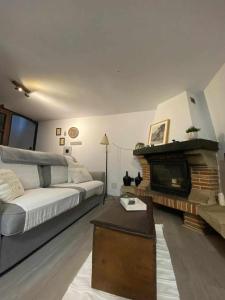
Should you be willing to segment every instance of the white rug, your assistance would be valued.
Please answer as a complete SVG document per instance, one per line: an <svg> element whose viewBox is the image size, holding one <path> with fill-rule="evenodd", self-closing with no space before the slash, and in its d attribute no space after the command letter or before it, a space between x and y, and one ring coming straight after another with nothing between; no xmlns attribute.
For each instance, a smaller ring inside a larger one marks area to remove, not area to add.
<svg viewBox="0 0 225 300"><path fill-rule="evenodd" d="M163 233L163 225L159 224L161 225L156 225L157 247L156 246L157 252L157 300L179 300L179 293L177 287L176 280L173 269L169 252ZM73 281L70 285L66 293L63 298L63 300L127 300L127 299L96 290L91 288L91 279L92 257L92 252L88 257L76 276Z"/></svg>

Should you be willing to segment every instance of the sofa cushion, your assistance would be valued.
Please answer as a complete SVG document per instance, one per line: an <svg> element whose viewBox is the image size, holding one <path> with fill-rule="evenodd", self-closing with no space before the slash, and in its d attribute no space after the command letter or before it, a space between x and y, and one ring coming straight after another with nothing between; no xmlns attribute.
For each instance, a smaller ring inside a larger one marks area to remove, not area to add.
<svg viewBox="0 0 225 300"><path fill-rule="evenodd" d="M51 166L51 183L52 185L57 184L64 183L68 182L68 166Z"/></svg>
<svg viewBox="0 0 225 300"><path fill-rule="evenodd" d="M29 230L62 213L78 205L80 196L79 191L74 189L50 188L41 188L24 191L26 193L22 196L9 203L3 203L1 206L1 233L8 236L24 232Z"/></svg>
<svg viewBox="0 0 225 300"><path fill-rule="evenodd" d="M75 167L71 173L72 181L73 182L77 184L85 182L92 181L93 179L91 175L87 169L88 168L82 167L77 167L76 169Z"/></svg>
<svg viewBox="0 0 225 300"><path fill-rule="evenodd" d="M67 157L66 158L68 165L68 183L69 183L73 182L72 178L72 174L73 174L75 168L82 167L84 166L82 165L75 160L76 159L70 156L69 156Z"/></svg>
<svg viewBox="0 0 225 300"><path fill-rule="evenodd" d="M15 172L15 173L21 182L25 190L29 189L33 189L41 187L40 186L40 181L39 177L38 166L37 165L21 164L7 163L3 163L0 159L0 168L5 169L9 169Z"/></svg>
<svg viewBox="0 0 225 300"><path fill-rule="evenodd" d="M0 169L0 200L2 200L5 202L13 200L18 197L24 194L24 189L20 181L16 175L12 170L2 169Z"/></svg>
<svg viewBox="0 0 225 300"><path fill-rule="evenodd" d="M73 183L66 183L62 184L52 185L52 187L57 188L70 188L79 189L80 192L85 191L85 193L84 198L87 199L93 196L97 195L101 195L103 192L104 187L104 183L102 181L92 180L94 181L90 181L82 183L77 184Z"/></svg>

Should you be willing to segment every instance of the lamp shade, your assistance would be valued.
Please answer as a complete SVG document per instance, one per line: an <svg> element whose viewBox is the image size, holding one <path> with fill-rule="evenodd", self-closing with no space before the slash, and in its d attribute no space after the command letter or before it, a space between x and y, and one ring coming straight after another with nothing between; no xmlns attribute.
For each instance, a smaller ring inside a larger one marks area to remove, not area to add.
<svg viewBox="0 0 225 300"><path fill-rule="evenodd" d="M105 145L109 145L109 141L107 135L105 134L102 139L100 143L100 144Z"/></svg>

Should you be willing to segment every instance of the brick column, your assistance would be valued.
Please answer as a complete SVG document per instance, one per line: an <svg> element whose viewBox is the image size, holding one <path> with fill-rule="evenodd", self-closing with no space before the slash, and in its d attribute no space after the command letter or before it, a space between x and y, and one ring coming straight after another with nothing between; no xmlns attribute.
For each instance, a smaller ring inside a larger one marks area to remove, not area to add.
<svg viewBox="0 0 225 300"><path fill-rule="evenodd" d="M215 168L201 165L199 166L191 166L191 170L192 186L193 189L204 190L212 190L218 192L219 187L218 174L218 170Z"/></svg>
<svg viewBox="0 0 225 300"><path fill-rule="evenodd" d="M145 158L144 156L140 156L138 157L142 170L142 175L143 179L139 186L138 185L138 190L141 190L142 192L146 190L147 189L149 189L150 183L150 166L148 162Z"/></svg>

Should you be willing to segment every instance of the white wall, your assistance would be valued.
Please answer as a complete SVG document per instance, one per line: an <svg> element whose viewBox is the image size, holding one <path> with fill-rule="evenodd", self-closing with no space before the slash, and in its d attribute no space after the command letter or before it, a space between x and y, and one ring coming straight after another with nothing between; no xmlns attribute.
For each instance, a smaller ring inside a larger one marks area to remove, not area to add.
<svg viewBox="0 0 225 300"><path fill-rule="evenodd" d="M205 95L208 105L210 113L214 127L217 139L219 143L220 150L218 156L220 169L221 179L221 187L225 193L225 163L224 159L225 147L225 63L211 81L205 90Z"/></svg>
<svg viewBox="0 0 225 300"><path fill-rule="evenodd" d="M186 135L185 130L192 125L192 121L188 102L187 94L188 93L184 92L158 105L155 116L154 121L156 122L167 119L170 119L169 140L170 143L173 139L180 141L186 140Z"/></svg>
<svg viewBox="0 0 225 300"><path fill-rule="evenodd" d="M173 139L182 141L187 139L186 133L186 129L193 125L201 128L200 135L201 138L215 139L215 135L206 102L202 94L196 95L192 95L196 100L196 104L190 103L190 93L184 92L159 104L156 111L148 111L123 114L101 116L81 118L77 118L40 122L39 127L37 141L37 150L50 152L63 153L63 147L59 145L59 139L55 134L55 128L61 127L63 132L68 130L72 125L78 127L80 132L78 140L82 141L82 145L78 146L73 146L73 153L77 160L87 166L89 170L93 170L100 171L105 169L105 147L99 144L104 133L107 133L110 143L109 150L108 193L112 195L119 195L123 177L127 169L132 177L136 177L137 173L140 169L140 165L133 156L132 152L137 142L143 142L147 145L149 128L150 124L154 122L170 119L169 142ZM66 146L69 146L72 140L66 135ZM225 149L225 141L224 143L224 151ZM217 116L215 118L218 122Z"/></svg>
<svg viewBox="0 0 225 300"><path fill-rule="evenodd" d="M186 130L189 126L194 126L201 129L199 132L199 137L202 138L216 140L215 133L210 115L208 108L207 103L202 92L195 94L186 91L182 93L159 104L156 111L154 120L155 122L160 121L166 119L170 119L169 142L170 142L174 139L179 141L183 141L187 139ZM195 100L195 104L190 101L190 97L193 97Z"/></svg>
<svg viewBox="0 0 225 300"><path fill-rule="evenodd" d="M203 92L199 92L196 94L192 94L194 93L187 92L188 99L192 121L192 125L198 128L200 128L200 130L198 134L199 138L202 138L212 140L216 140L216 136L211 117L209 111L205 96ZM195 103L192 102L190 98L194 98L195 102Z"/></svg>
<svg viewBox="0 0 225 300"><path fill-rule="evenodd" d="M58 145L58 137L56 137L55 132L56 127L61 127L63 131L68 129L72 126L78 127L80 133L77 139L83 142L81 146L73 146L73 154L77 159L80 162L86 165L89 170L95 170L100 171L105 169L105 147L100 145L100 141L105 132L108 135L110 144L109 149L109 156L108 189L108 193L112 195L119 195L120 188L122 184L122 179L127 169L132 177L136 177L140 168L139 164L133 156L132 151L137 142L142 142L147 143L149 125L153 122L154 115L154 111L146 111L142 112L138 112L123 114L69 119L40 122L39 127L37 141L37 150L60 153L63 153L63 147ZM71 140L67 135L66 140L66 145L69 145ZM128 148L129 150L121 149L123 148Z"/></svg>

